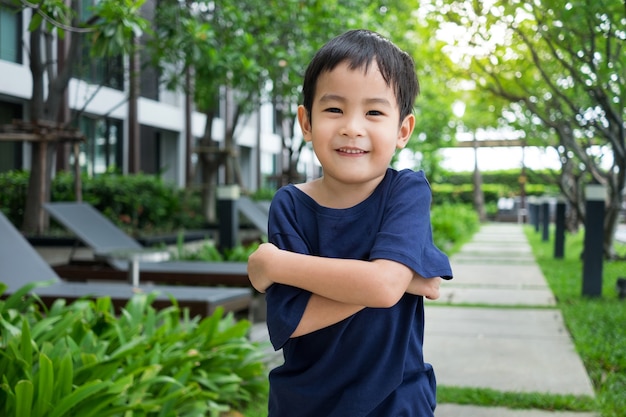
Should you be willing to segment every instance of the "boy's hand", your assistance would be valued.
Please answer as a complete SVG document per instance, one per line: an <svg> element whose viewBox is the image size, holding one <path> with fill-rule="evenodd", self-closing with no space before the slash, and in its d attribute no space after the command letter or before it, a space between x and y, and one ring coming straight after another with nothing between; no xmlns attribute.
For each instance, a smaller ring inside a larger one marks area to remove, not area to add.
<svg viewBox="0 0 626 417"><path fill-rule="evenodd" d="M248 258L247 270L249 279L254 288L259 292L264 293L268 287L272 285L273 283L269 276L268 266L272 264L272 260L279 249L271 243L263 243Z"/></svg>
<svg viewBox="0 0 626 417"><path fill-rule="evenodd" d="M427 278L422 277L416 274L414 274L412 279L408 287L406 292L415 295L421 295L429 299L434 300L438 299L440 295L440 290L439 290L442 279L441 277Z"/></svg>

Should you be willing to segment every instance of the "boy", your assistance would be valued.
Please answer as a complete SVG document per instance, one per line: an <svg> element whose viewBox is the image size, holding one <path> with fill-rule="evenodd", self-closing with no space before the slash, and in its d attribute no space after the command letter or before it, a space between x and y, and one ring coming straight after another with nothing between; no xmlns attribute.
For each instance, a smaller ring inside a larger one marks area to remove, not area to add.
<svg viewBox="0 0 626 417"><path fill-rule="evenodd" d="M414 127L413 105L419 89L413 61L410 56L376 33L365 30L353 30L333 39L318 51L306 71L303 87L304 104L298 108L298 119L305 140L310 142L323 168L323 177L306 183L283 187L276 194L271 206L269 225L269 243L262 245L249 259L248 270L251 282L258 291L266 292L268 329L274 349L283 349L285 363L270 373L269 417L359 417L433 416L435 405L435 380L431 365L423 362L423 296L438 299L440 278L453 278L448 258L433 245L430 218L431 191L423 172L399 171L388 168L394 152L407 144Z"/></svg>

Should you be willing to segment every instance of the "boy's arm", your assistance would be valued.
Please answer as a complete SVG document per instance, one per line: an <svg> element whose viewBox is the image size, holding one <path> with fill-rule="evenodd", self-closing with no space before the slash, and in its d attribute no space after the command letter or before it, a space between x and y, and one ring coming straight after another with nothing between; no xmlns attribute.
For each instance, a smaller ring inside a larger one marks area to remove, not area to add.
<svg viewBox="0 0 626 417"><path fill-rule="evenodd" d="M413 271L401 263L383 259L371 261L366 261L347 259L327 258L300 254L279 249L271 244L262 244L248 259L248 272L251 282L256 289L262 292L273 282L296 287L338 302L360 306L383 308L390 307L396 304L407 290L413 277Z"/></svg>
<svg viewBox="0 0 626 417"><path fill-rule="evenodd" d="M356 305L343 303L320 296L316 294L312 294L309 300L303 315L297 327L290 337L296 337L305 335L337 323L351 316L364 309L366 307Z"/></svg>
<svg viewBox="0 0 626 417"><path fill-rule="evenodd" d="M438 299L440 295L439 289L443 279L441 277L425 278L415 273L406 291L407 293L415 295L421 295L429 299L434 300Z"/></svg>
<svg viewBox="0 0 626 417"><path fill-rule="evenodd" d="M329 326L337 323L351 316L366 307L356 305L343 303L325 298L313 293L298 326L291 337L298 337ZM417 274L414 274L408 287L406 292L415 295L422 295L434 301L439 298L439 288L442 280L440 277L430 278L424 278Z"/></svg>

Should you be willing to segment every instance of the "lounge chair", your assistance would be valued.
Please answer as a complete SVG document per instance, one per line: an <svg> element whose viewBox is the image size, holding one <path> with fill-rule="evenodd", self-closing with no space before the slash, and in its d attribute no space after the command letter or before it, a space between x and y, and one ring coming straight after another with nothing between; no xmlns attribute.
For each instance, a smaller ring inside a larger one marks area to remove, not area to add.
<svg viewBox="0 0 626 417"><path fill-rule="evenodd" d="M72 202L55 202L43 204L45 208L52 217L74 234L105 262L81 261L69 260L68 264L54 266L54 270L66 280L128 280L129 261L101 255L106 253L132 251L141 251L144 247L125 233L92 206L86 203ZM251 287L247 274L246 262L216 262L182 261L146 262L139 261L138 265L140 281L159 283L193 285L215 285Z"/></svg>
<svg viewBox="0 0 626 417"><path fill-rule="evenodd" d="M61 297L70 301L85 297L96 298L109 295L116 306L123 306L137 292L158 292L153 306L159 308L173 304L170 297L174 298L181 307L189 308L191 315L211 315L217 307L223 307L226 312L247 313L251 307L252 291L248 288L227 288L150 285L142 285L134 287L127 283L89 283L69 282L62 280L4 215L0 211L0 281L8 287L2 296L7 296L16 292L27 284L43 281L49 281L51 285L34 287L31 292L37 295L48 305Z"/></svg>
<svg viewBox="0 0 626 417"><path fill-rule="evenodd" d="M237 202L238 211L246 217L263 235L267 236L268 230L268 218L269 206L263 206L246 196L241 196Z"/></svg>

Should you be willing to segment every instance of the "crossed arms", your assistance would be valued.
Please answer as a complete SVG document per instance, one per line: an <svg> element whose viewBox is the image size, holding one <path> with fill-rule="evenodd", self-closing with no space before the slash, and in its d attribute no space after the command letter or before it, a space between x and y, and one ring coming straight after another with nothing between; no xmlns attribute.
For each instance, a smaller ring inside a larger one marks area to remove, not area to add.
<svg viewBox="0 0 626 417"><path fill-rule="evenodd" d="M438 299L441 277L429 278L421 277L403 264L393 261L381 259L370 261L319 257L282 250L271 244L263 243L248 259L248 274L253 287L262 293L273 283L288 285L303 289L312 293L302 318L291 337L304 335L339 322L367 307L378 308L388 308L396 304L405 293L424 296L430 299Z"/></svg>

